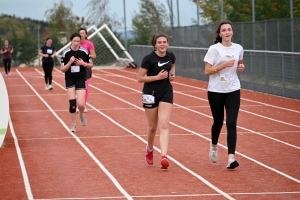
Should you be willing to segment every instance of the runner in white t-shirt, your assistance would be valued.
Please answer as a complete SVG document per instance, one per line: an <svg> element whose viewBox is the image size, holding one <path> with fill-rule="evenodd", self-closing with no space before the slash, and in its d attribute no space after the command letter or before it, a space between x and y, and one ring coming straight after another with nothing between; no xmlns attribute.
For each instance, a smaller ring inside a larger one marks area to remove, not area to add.
<svg viewBox="0 0 300 200"><path fill-rule="evenodd" d="M224 117L224 106L226 111L227 142L228 148L228 162L227 169L233 169L239 166L239 164L234 157L236 148L237 134L237 120L240 104L240 89L241 87L239 79L237 75L237 71L240 72L244 71L243 56L244 51L242 46L231 41L233 34L233 27L231 22L223 19L220 23L216 32L217 36L214 45L210 46L204 60L206 64L205 67L205 74L209 76L208 93L208 99L214 121L211 130L212 141L210 147L209 157L214 164L218 159L218 150L217 146L220 133L223 125Z"/></svg>

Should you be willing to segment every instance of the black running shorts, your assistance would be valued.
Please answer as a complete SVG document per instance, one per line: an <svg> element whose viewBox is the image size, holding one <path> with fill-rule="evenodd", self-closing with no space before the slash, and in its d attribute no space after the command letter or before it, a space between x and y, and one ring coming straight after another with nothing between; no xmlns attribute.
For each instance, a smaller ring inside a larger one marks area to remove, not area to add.
<svg viewBox="0 0 300 200"><path fill-rule="evenodd" d="M85 79L80 79L82 80L67 80L65 81L66 89L75 87L75 90L86 90L86 86Z"/></svg>
<svg viewBox="0 0 300 200"><path fill-rule="evenodd" d="M143 108L154 108L158 107L160 101L161 102L165 102L173 104L173 89L171 88L161 93L148 94L144 93L142 94L142 98ZM154 97L154 100L152 101L145 101L144 95L150 95Z"/></svg>

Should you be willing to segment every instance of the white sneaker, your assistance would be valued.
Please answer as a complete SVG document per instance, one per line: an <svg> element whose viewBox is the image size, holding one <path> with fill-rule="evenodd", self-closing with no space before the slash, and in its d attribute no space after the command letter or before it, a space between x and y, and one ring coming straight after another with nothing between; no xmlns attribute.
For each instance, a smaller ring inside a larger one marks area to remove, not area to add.
<svg viewBox="0 0 300 200"><path fill-rule="evenodd" d="M84 110L85 113L89 112L88 111L87 107L85 107Z"/></svg>
<svg viewBox="0 0 300 200"><path fill-rule="evenodd" d="M81 114L80 115L80 111L79 114L82 126L86 126L87 122L87 121L83 113Z"/></svg>
<svg viewBox="0 0 300 200"><path fill-rule="evenodd" d="M227 169L234 169L239 166L238 160L237 162L234 158L235 157L231 157L228 161Z"/></svg>
<svg viewBox="0 0 300 200"><path fill-rule="evenodd" d="M45 90L49 90L49 85L47 83L45 86Z"/></svg>
<svg viewBox="0 0 300 200"><path fill-rule="evenodd" d="M48 90L52 90L53 89L51 84L50 86L49 84L48 89Z"/></svg>
<svg viewBox="0 0 300 200"><path fill-rule="evenodd" d="M214 147L213 148L212 143L210 143L210 148L209 157L212 162L215 163L218 161L218 147Z"/></svg>
<svg viewBox="0 0 300 200"><path fill-rule="evenodd" d="M71 132L75 133L76 131L76 126L77 125L73 124L70 129L70 133Z"/></svg>

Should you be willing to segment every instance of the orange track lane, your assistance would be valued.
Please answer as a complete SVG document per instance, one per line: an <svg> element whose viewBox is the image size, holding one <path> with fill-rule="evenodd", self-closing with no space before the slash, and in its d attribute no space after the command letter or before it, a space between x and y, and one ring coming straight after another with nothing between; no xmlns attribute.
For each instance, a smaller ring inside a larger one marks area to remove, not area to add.
<svg viewBox="0 0 300 200"><path fill-rule="evenodd" d="M147 121L141 105L141 93L142 85L136 82L137 69L113 70L93 70L93 77L90 83L90 91L87 117L88 125L83 128L78 121L76 134L69 133L70 120L67 96L64 87L64 76L57 70L53 70L53 91L45 91L42 68L13 68L13 76L5 78L9 95L11 124L6 136L4 147L0 149L0 195L1 199L127 199L259 199L300 199L300 137L300 101L250 91L242 90L242 100L238 123L237 158L241 166L233 171L226 170L227 155L226 142L226 124L224 124L220 138L219 162L213 165L208 158L210 131L212 121L206 95L207 83L178 76L174 82L175 100L170 126L171 135L169 152L170 166L168 170L160 170L160 152L154 151L154 166L148 166L145 162L145 149ZM159 149L159 132L155 140L155 144Z"/></svg>

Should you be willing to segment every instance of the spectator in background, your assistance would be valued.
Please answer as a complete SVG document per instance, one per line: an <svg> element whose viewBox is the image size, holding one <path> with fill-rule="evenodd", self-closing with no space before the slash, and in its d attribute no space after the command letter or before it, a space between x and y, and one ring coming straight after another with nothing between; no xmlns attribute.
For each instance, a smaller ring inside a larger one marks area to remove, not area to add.
<svg viewBox="0 0 300 200"><path fill-rule="evenodd" d="M94 45L91 41L87 39L87 30L84 28L80 28L78 31L78 32L81 36L80 46L86 49L90 55L90 56L92 59L96 59L96 54L94 49ZM91 68L86 68L86 88L85 103L85 107L84 112L86 112L88 111L86 105L88 99L89 91L89 87L90 79L92 76L92 72Z"/></svg>
<svg viewBox="0 0 300 200"><path fill-rule="evenodd" d="M0 48L0 52L2 55L3 62L5 69L5 76L9 76L11 75L10 71L11 67L11 61L13 50L14 50L12 46L10 45L9 44L8 40L5 40L4 43L4 47L3 45L1 49Z"/></svg>
<svg viewBox="0 0 300 200"><path fill-rule="evenodd" d="M216 32L216 39L214 45L210 46L204 58L205 66L205 74L209 76L208 93L208 99L213 118L213 124L211 130L211 135L212 139L210 146L209 158L215 164L218 160L218 141L223 124L224 118L224 106L226 111L227 142L228 150L228 162L227 169L233 169L239 166L239 164L234 157L236 148L237 136L237 121L240 104L240 89L241 87L239 79L237 75L237 71L241 72L244 71L243 56L244 52L242 46L232 42L233 31L233 27L230 21L225 20L220 22Z"/></svg>
<svg viewBox="0 0 300 200"><path fill-rule="evenodd" d="M45 89L48 90L52 90L52 73L54 65L53 57L54 58L56 54L55 46L52 46L52 40L49 36L46 40L45 45L43 45L40 49L38 54L42 57L42 65L44 72L44 77L46 85L45 84Z"/></svg>

